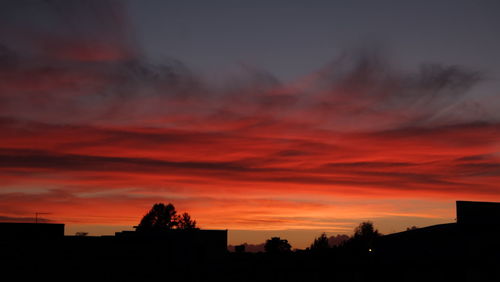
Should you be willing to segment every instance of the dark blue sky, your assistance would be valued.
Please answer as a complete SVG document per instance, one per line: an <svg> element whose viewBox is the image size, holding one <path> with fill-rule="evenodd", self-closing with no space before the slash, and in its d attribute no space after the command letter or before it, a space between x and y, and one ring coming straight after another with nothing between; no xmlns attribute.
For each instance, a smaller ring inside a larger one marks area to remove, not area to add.
<svg viewBox="0 0 500 282"><path fill-rule="evenodd" d="M145 53L155 60L167 57L181 60L194 68L208 73L229 70L237 64L247 64L270 72L280 78L287 80L310 72L322 66L341 53L347 50L377 46L398 66L411 68L422 63L439 63L468 66L497 74L500 60L500 40L498 35L500 30L500 3L496 1L283 1L218 1L128 1L133 23L138 38Z"/></svg>

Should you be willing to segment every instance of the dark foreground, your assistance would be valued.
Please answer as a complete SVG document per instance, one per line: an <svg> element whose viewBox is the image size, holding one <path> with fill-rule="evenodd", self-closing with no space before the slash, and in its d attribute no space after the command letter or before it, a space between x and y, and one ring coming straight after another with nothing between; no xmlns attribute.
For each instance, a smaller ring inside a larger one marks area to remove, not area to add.
<svg viewBox="0 0 500 282"><path fill-rule="evenodd" d="M2 277L13 277L2 281L23 281L29 279L63 279L67 281L222 281L437 281L500 281L500 265L497 259L492 257L460 257L445 260L431 256L424 258L392 258L388 260L377 256L376 252L361 254L345 249L332 249L319 252L310 252L302 251L285 254L247 253L227 253L217 256L171 257L153 244L127 245L117 244L97 246L89 239L76 244L58 241L38 241L34 240L21 244L3 244L0 259Z"/></svg>

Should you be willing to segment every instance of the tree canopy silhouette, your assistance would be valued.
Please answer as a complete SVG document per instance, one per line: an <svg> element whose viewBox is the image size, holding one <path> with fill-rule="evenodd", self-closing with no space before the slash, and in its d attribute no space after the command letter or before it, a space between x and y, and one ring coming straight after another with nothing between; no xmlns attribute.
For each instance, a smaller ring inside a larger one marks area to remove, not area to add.
<svg viewBox="0 0 500 282"><path fill-rule="evenodd" d="M266 252L269 253L278 254L283 253L287 253L291 251L291 246L288 242L288 241L279 237L272 237L271 239L267 240L264 247Z"/></svg>
<svg viewBox="0 0 500 282"><path fill-rule="evenodd" d="M197 229L196 225L196 221L192 220L188 213L184 213L180 216L177 215L177 212L173 204L170 203L166 205L162 203L154 204L150 211L145 215L143 217L137 227L137 231L162 231L174 229Z"/></svg>
<svg viewBox="0 0 500 282"><path fill-rule="evenodd" d="M317 238L315 238L314 242L311 244L310 249L310 250L314 251L318 251L327 250L329 247L329 240L325 233L323 233Z"/></svg>
<svg viewBox="0 0 500 282"><path fill-rule="evenodd" d="M367 221L359 224L359 226L355 228L354 233L354 237L355 239L359 239L365 241L370 241L377 237L381 235L378 231L379 230L375 229L373 224L371 221Z"/></svg>
<svg viewBox="0 0 500 282"><path fill-rule="evenodd" d="M354 234L349 240L345 242L344 246L353 250L357 253L361 254L365 254L371 252L372 252L373 244L374 240L381 235L375 227L371 221L367 221L359 224L354 230Z"/></svg>
<svg viewBox="0 0 500 282"><path fill-rule="evenodd" d="M178 227L179 229L190 230L197 229L196 225L196 221L191 219L191 217L188 213L184 212L179 218L178 216Z"/></svg>

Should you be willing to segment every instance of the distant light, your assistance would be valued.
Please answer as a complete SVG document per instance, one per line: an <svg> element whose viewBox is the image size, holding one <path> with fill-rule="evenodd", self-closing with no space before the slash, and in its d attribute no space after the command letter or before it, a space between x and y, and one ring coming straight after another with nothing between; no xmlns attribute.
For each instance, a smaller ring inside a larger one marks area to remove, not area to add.
<svg viewBox="0 0 500 282"><path fill-rule="evenodd" d="M372 249L370 248L367 250L370 252L372 252Z"/></svg>

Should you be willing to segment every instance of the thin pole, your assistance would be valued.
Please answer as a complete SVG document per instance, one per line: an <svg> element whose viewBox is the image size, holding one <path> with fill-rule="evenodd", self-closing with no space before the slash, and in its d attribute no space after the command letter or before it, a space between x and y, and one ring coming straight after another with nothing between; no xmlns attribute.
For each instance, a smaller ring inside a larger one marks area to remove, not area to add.
<svg viewBox="0 0 500 282"><path fill-rule="evenodd" d="M43 214L49 214L51 213L36 212L35 213L35 224L38 224L38 215Z"/></svg>

